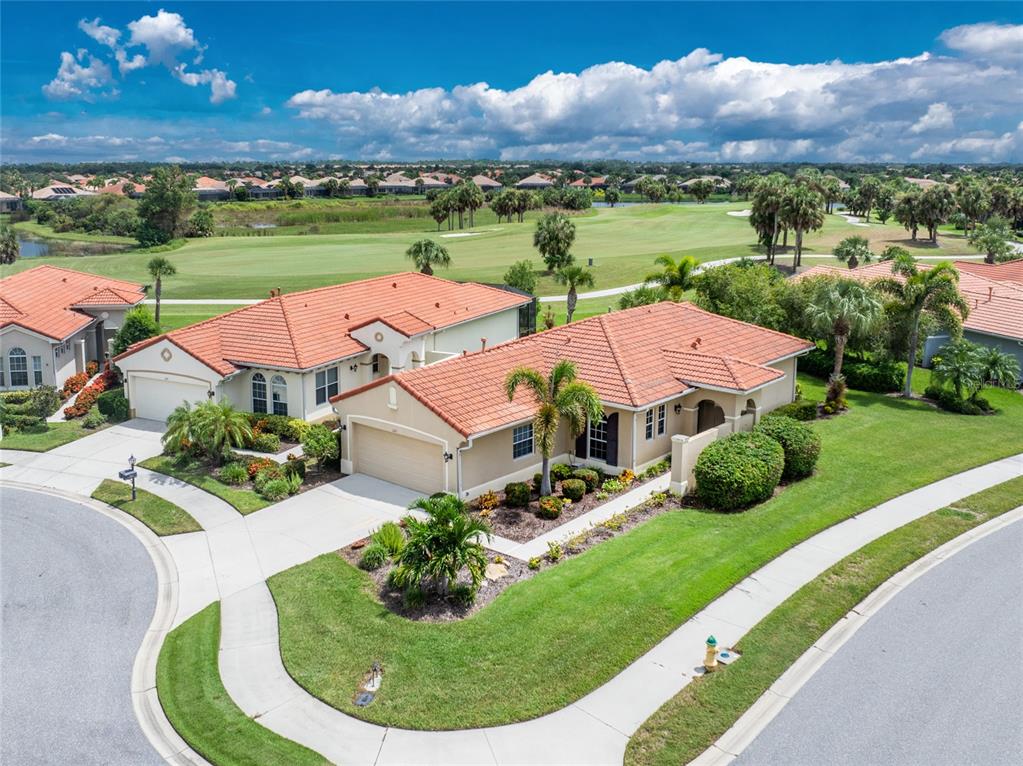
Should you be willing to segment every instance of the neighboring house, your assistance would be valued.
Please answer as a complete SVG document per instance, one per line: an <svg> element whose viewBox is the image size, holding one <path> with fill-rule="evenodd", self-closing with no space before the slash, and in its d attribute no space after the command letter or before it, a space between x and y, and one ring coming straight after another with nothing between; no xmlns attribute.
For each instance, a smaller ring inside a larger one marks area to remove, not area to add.
<svg viewBox="0 0 1023 766"><path fill-rule="evenodd" d="M961 273L966 272L998 282L1006 283L1010 286L1023 287L1023 259L993 264L976 261L955 261L954 264Z"/></svg>
<svg viewBox="0 0 1023 766"><path fill-rule="evenodd" d="M521 180L515 184L517 189L526 189L530 190L537 189L547 189L554 185L552 180L546 176L539 174L533 174Z"/></svg>
<svg viewBox="0 0 1023 766"><path fill-rule="evenodd" d="M574 439L562 422L553 459L597 466L609 472L638 471L672 453L672 436L691 435L718 427L718 433L749 429L765 413L794 399L796 358L813 347L807 341L701 310L691 304L667 302L600 315L431 366L393 374L331 398L342 427L342 470L365 473L427 493L446 491L470 498L510 482L528 480L540 469L541 457L533 438L534 401L524 388L509 402L504 385L508 373L523 365L547 373L562 358L576 362L578 378L594 386L604 404L605 416Z"/></svg>
<svg viewBox="0 0 1023 766"><path fill-rule="evenodd" d="M105 194L113 194L117 196L129 196L133 198L139 197L144 193L146 188L144 184L134 182L124 178L116 178L107 182L105 186L99 189L99 192ZM129 191L127 195L124 190L125 186L129 186Z"/></svg>
<svg viewBox="0 0 1023 766"><path fill-rule="evenodd" d="M413 194L417 192L416 182L401 173L395 173L387 176L380 182L378 192L384 194Z"/></svg>
<svg viewBox="0 0 1023 766"><path fill-rule="evenodd" d="M575 188L604 189L607 187L606 178L602 177L591 177L588 183L585 177L574 181L569 184L570 187Z"/></svg>
<svg viewBox="0 0 1023 766"><path fill-rule="evenodd" d="M206 176L201 176L195 179L193 190L199 201L217 201L229 199L231 194L226 182Z"/></svg>
<svg viewBox="0 0 1023 766"><path fill-rule="evenodd" d="M922 178L906 177L905 181L914 186L922 190L925 190L940 184L942 182L927 178Z"/></svg>
<svg viewBox="0 0 1023 766"><path fill-rule="evenodd" d="M636 188L645 177L655 181L665 181L667 177L663 174L657 174L655 175L643 175L625 183L622 186L622 191L626 193L636 193Z"/></svg>
<svg viewBox="0 0 1023 766"><path fill-rule="evenodd" d="M353 196L364 196L368 194L368 186L365 181L361 178L352 177L352 178L347 179L349 184L348 193Z"/></svg>
<svg viewBox="0 0 1023 766"><path fill-rule="evenodd" d="M114 361L125 377L127 395L136 416L161 420L184 401L229 400L242 410L277 413L317 421L334 417L329 398L395 371L423 366L492 343L499 343L519 337L521 305L531 305L530 299L516 293L472 283L463 284L409 272L279 296L136 344Z"/></svg>
<svg viewBox="0 0 1023 766"><path fill-rule="evenodd" d="M31 195L33 199L45 201L57 201L65 199L72 199L85 196L94 196L95 192L83 189L70 185L57 183L35 190Z"/></svg>
<svg viewBox="0 0 1023 766"><path fill-rule="evenodd" d="M727 191L731 186L731 182L724 178L716 175L707 175L687 180L679 184L679 188L687 189L697 181L707 181L711 182L716 190Z"/></svg>
<svg viewBox="0 0 1023 766"><path fill-rule="evenodd" d="M969 303L969 314L963 322L964 337L974 343L998 348L1015 356L1023 369L1023 286L1011 280L999 281L976 274L976 268L984 264L959 261L954 264L960 269L959 291ZM797 279L823 274L869 281L882 277L892 277L890 262L880 262L859 267L852 270L827 266L815 266L798 275ZM929 367L934 354L950 340L950 335L943 333L925 338L922 356L922 366ZM987 267L996 270L1003 266L1013 266L1009 263ZM917 263L919 269L928 269L927 265ZM1017 272L1006 270L998 276Z"/></svg>
<svg viewBox="0 0 1023 766"><path fill-rule="evenodd" d="M24 205L23 200L18 196L10 194L6 192L0 191L0 212L7 213L16 211L22 209Z"/></svg>
<svg viewBox="0 0 1023 766"><path fill-rule="evenodd" d="M482 175L477 175L472 178L472 180L484 193L489 192L500 192L503 188L501 183L489 177Z"/></svg>
<svg viewBox="0 0 1023 766"><path fill-rule="evenodd" d="M125 312L145 298L141 285L43 264L0 280L0 388L7 390L29 388L40 385L62 386L69 376L85 371L88 361L102 362L109 354L109 344L122 324Z"/></svg>
<svg viewBox="0 0 1023 766"><path fill-rule="evenodd" d="M417 189L421 187L424 193L426 192L440 190L445 190L449 188L449 184L442 180L440 180L431 176L420 176L413 182Z"/></svg>

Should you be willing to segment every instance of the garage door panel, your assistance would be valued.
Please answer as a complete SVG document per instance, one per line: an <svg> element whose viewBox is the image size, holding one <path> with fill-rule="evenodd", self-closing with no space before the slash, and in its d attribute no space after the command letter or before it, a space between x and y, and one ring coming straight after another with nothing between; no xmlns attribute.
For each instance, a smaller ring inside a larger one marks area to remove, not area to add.
<svg viewBox="0 0 1023 766"><path fill-rule="evenodd" d="M198 403L207 400L207 385L179 379L159 379L131 376L129 383L130 405L134 410L137 417L164 421L176 407L180 406L183 402Z"/></svg>
<svg viewBox="0 0 1023 766"><path fill-rule="evenodd" d="M445 490L443 454L440 445L356 423L353 430L354 438L352 447L354 470L399 485L409 487L428 494Z"/></svg>

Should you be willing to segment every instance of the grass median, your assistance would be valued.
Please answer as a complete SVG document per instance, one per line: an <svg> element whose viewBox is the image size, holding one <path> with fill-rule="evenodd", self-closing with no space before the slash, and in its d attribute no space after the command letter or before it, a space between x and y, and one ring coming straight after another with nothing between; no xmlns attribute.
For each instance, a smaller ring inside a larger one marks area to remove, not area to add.
<svg viewBox="0 0 1023 766"><path fill-rule="evenodd" d="M0 442L0 448L36 452L45 452L72 442L76 440L96 433L107 426L87 430L82 424L82 418L76 420L46 423L36 429L6 431Z"/></svg>
<svg viewBox="0 0 1023 766"><path fill-rule="evenodd" d="M158 535L162 536L201 531L201 527L192 516L178 506L156 495L137 488L137 500L131 500L131 486L123 481L104 480L92 494L93 498L102 501L131 515L143 523Z"/></svg>
<svg viewBox="0 0 1023 766"><path fill-rule="evenodd" d="M208 473L206 469L196 464L184 466L177 465L172 457L161 455L142 461L139 465L150 470L167 475L193 485L222 499L242 514L248 514L268 507L271 503L252 490L235 488L222 483Z"/></svg>

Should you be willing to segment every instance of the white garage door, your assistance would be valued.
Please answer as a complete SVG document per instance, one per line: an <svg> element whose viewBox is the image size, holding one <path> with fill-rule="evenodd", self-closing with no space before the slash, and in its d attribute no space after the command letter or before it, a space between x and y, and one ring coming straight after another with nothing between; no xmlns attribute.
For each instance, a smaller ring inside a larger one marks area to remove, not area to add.
<svg viewBox="0 0 1023 766"><path fill-rule="evenodd" d="M136 417L164 421L174 409L186 401L194 404L207 400L208 386L190 381L172 378L164 380L135 376L130 376L129 381L130 406L134 409Z"/></svg>
<svg viewBox="0 0 1023 766"><path fill-rule="evenodd" d="M352 452L355 472L365 474L430 494L444 490L444 467L443 454L439 444L427 442L359 424L355 424L353 434Z"/></svg>

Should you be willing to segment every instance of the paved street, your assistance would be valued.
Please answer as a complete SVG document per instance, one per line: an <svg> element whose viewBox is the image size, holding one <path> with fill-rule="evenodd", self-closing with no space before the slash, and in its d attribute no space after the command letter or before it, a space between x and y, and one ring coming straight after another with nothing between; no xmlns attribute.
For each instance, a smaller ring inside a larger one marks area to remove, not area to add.
<svg viewBox="0 0 1023 766"><path fill-rule="evenodd" d="M911 584L863 626L799 692L735 762L749 766L848 764L852 766L937 766L941 764L998 766L1023 762L1023 577L1023 522L1017 522L970 545Z"/></svg>
<svg viewBox="0 0 1023 766"><path fill-rule="evenodd" d="M0 714L0 762L25 766L37 764L93 764L138 766L163 763L141 732L132 707L130 683L134 657L155 610L156 577L149 555L133 535L117 523L75 503L36 493L4 488L0 497L0 588L3 610L0 686L3 702Z"/></svg>

